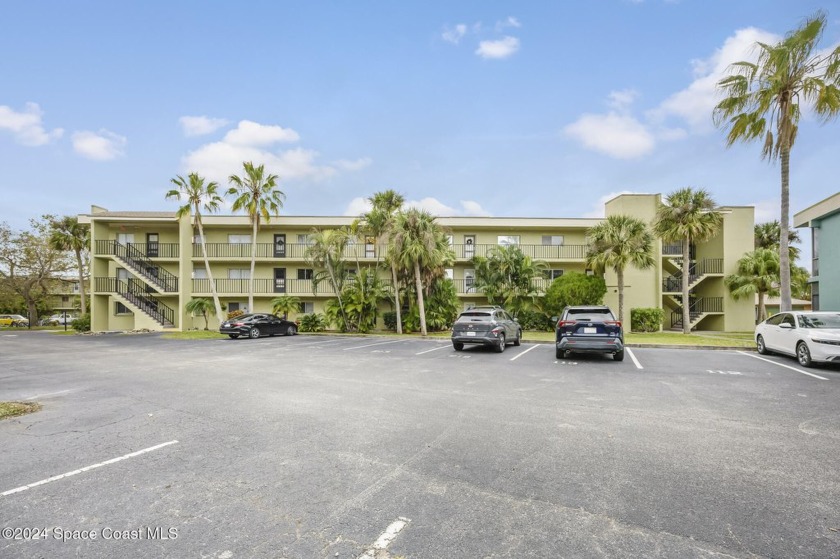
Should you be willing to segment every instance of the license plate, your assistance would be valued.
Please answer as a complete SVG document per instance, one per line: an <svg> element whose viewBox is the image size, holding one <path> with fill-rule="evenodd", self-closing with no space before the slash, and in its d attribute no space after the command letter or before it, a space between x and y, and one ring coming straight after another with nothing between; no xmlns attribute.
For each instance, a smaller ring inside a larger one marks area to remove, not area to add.
<svg viewBox="0 0 840 559"><path fill-rule="evenodd" d="M466 334L468 337L470 336L474 336L477 334L473 331L470 331L466 332Z"/></svg>
<svg viewBox="0 0 840 559"><path fill-rule="evenodd" d="M594 327L584 327L584 333L587 334L593 334L597 333L597 329Z"/></svg>

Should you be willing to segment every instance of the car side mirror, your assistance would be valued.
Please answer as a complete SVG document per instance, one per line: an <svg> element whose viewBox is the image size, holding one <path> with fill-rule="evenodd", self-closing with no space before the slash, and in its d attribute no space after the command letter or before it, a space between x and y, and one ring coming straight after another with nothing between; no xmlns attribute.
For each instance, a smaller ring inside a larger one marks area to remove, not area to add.
<svg viewBox="0 0 840 559"><path fill-rule="evenodd" d="M781 323L779 326L780 328L785 329L792 329L792 325L788 323Z"/></svg>
<svg viewBox="0 0 840 559"><path fill-rule="evenodd" d="M519 322L518 318L513 318L513 320L514 322L519 323Z"/></svg>
<svg viewBox="0 0 840 559"><path fill-rule="evenodd" d="M558 322L559 318L558 316L552 316L551 319L551 321L555 323Z"/></svg>

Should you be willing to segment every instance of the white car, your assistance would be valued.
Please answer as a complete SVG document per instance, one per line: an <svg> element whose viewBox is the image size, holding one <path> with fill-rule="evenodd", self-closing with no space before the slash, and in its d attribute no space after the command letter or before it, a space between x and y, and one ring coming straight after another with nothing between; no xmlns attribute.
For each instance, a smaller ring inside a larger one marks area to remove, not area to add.
<svg viewBox="0 0 840 559"><path fill-rule="evenodd" d="M815 362L840 362L840 312L812 311L791 311L775 314L757 325L755 331L755 339L758 353L763 354L775 352L796 357L801 366L810 367Z"/></svg>
<svg viewBox="0 0 840 559"><path fill-rule="evenodd" d="M77 318L72 315L68 314L57 314L51 316L45 321L47 324L58 325L68 325Z"/></svg>

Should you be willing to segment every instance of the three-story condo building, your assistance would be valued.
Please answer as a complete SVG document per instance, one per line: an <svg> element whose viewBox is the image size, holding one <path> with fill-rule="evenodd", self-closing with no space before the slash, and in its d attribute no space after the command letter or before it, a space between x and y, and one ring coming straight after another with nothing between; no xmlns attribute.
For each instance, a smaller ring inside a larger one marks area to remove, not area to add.
<svg viewBox="0 0 840 559"><path fill-rule="evenodd" d="M211 297L210 282L198 236L190 217L178 219L174 212L116 212L93 206L90 214L80 216L80 221L91 226L91 322L93 331L142 329L189 329L204 326L204 318L191 316L184 308L193 297ZM351 225L353 217L301 216L278 216L261 225L257 238L253 309L247 309L253 232L247 216L204 215L202 219L210 270L224 309L270 312L272 299L285 293L301 299L300 313L322 312L326 301L336 296L326 282L313 289L312 276L318 272L307 263L306 254L312 229L328 229ZM447 231L457 259L447 271L465 308L487 302L483 294L474 285L473 256L485 256L493 246L514 244L533 259L546 262L548 271L540 286L546 289L552 280L571 271L586 272L586 231L603 220L596 218L439 217L438 221ZM750 331L754 323L753 301L731 299L723 283L723 277L735 271L739 257L753 248L753 207L725 207L722 231L713 239L692 247L691 304L692 328L701 330ZM665 328L676 327L681 320L680 248L657 241L655 248L656 267L646 270L627 269L625 283L625 313L637 307L659 307L666 311ZM652 223L660 195L621 195L605 204L606 214L628 214ZM370 236L347 247L345 256L352 267L375 266L385 255L386 247ZM615 274L608 270L605 277L608 288L606 303L616 308L618 299ZM211 328L219 325L218 317L211 317Z"/></svg>

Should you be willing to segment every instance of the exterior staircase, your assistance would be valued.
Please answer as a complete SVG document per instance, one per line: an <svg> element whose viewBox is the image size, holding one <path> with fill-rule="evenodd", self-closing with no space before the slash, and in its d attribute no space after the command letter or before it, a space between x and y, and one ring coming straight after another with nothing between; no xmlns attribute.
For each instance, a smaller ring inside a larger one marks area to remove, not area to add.
<svg viewBox="0 0 840 559"><path fill-rule="evenodd" d="M146 284L134 278L126 280L109 277L97 277L96 282L96 291L115 293L131 306L150 317L165 328L174 328L175 310L153 297L148 293Z"/></svg>
<svg viewBox="0 0 840 559"><path fill-rule="evenodd" d="M723 311L723 297L702 297L695 300L689 307L689 331L694 329L705 318L713 314L721 314ZM683 312L681 306L676 311L672 311L671 318L672 329L677 330L682 330L683 326Z"/></svg>
<svg viewBox="0 0 840 559"><path fill-rule="evenodd" d="M114 255L118 261L135 275L160 293L176 293L178 289L178 278L174 275L151 261L148 256L131 244L122 244L115 240L97 241L97 252Z"/></svg>

